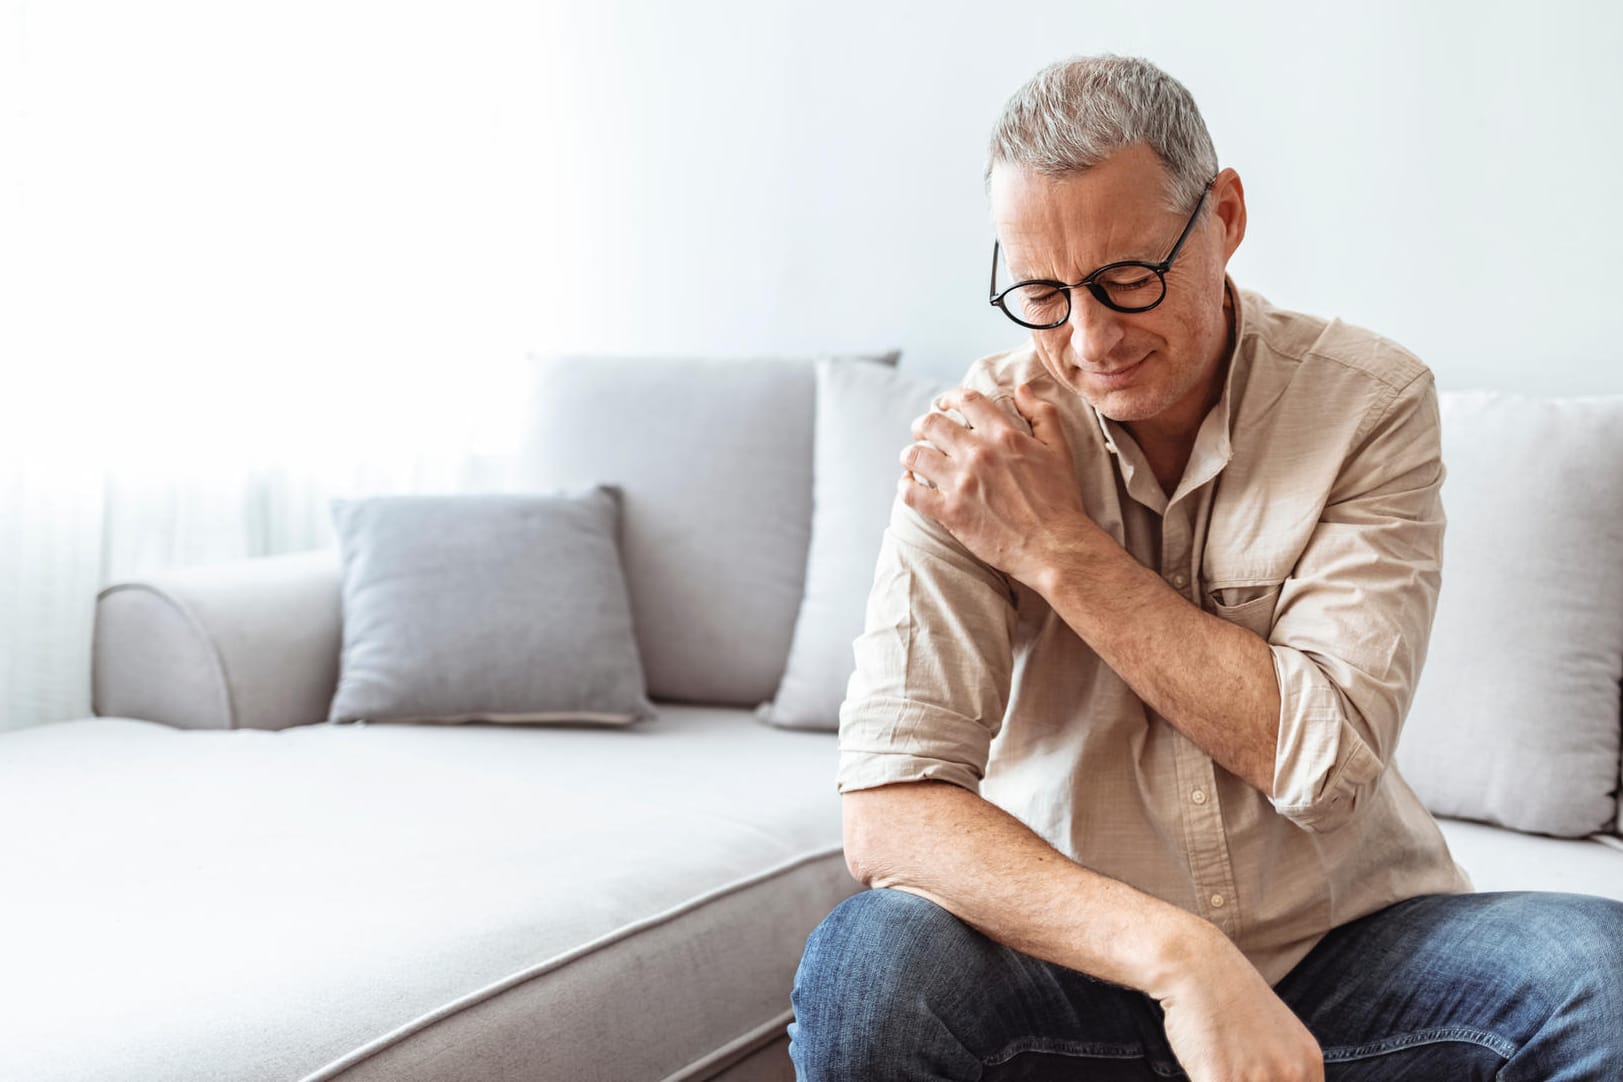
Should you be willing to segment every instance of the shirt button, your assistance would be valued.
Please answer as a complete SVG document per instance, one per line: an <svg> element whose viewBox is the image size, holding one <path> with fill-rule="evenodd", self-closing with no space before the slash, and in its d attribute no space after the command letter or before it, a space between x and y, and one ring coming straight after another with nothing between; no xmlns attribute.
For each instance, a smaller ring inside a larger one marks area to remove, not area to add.
<svg viewBox="0 0 1623 1082"><path fill-rule="evenodd" d="M1191 794L1191 800L1198 805L1204 804L1207 798L1203 789L1196 788Z"/></svg>
<svg viewBox="0 0 1623 1082"><path fill-rule="evenodd" d="M1180 589L1187 585L1188 579L1186 574L1182 572L1178 572L1171 575L1170 580L1173 585Z"/></svg>
<svg viewBox="0 0 1623 1082"><path fill-rule="evenodd" d="M1213 894L1209 900L1213 908L1222 908L1225 904L1225 897L1221 894Z"/></svg>

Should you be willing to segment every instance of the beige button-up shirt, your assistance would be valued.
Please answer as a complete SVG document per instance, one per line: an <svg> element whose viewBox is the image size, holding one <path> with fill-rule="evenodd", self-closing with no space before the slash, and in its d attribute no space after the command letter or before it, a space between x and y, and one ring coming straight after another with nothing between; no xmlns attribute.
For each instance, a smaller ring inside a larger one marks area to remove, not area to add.
<svg viewBox="0 0 1623 1082"><path fill-rule="evenodd" d="M1229 936L1271 984L1280 980L1329 929L1413 895L1471 890L1434 822L1393 764L1394 749L1424 662L1441 579L1444 526L1439 408L1432 371L1403 348L1362 328L1277 308L1229 280L1235 331L1221 398L1203 421L1181 480L1168 497L1130 433L1049 376L1030 346L977 360L961 382L990 396L1028 432L1011 399L1022 380L1059 407L1087 510L1099 526L1194 605L1256 633L1270 644L1282 703L1272 799L1229 772L1140 699L1034 590L976 558L939 524L896 498L883 540L840 722L839 792L925 778L955 782L1011 813L1067 857L1210 920Z"/></svg>

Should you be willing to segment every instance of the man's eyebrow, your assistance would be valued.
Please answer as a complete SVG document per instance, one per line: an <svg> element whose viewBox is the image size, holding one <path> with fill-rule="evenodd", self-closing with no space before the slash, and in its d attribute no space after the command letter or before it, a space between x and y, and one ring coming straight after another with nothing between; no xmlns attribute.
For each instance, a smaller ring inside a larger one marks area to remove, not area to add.
<svg viewBox="0 0 1623 1082"><path fill-rule="evenodd" d="M1045 273L1032 273L1018 272L1010 268L1011 281L1017 282L1037 280L1056 281L1062 280L1053 275Z"/></svg>
<svg viewBox="0 0 1623 1082"><path fill-rule="evenodd" d="M1063 282L1067 280L1049 271L1044 273L1034 273L1016 274L1010 279L1015 282L1032 281L1046 281Z"/></svg>
<svg viewBox="0 0 1623 1082"><path fill-rule="evenodd" d="M1009 269L1011 282L1034 281L1074 281L1052 273L1018 273L1011 267ZM1091 268L1087 274L1100 267L1122 262L1134 262L1156 264L1162 257L1141 253L1137 255L1123 255Z"/></svg>
<svg viewBox="0 0 1623 1082"><path fill-rule="evenodd" d="M1099 267L1121 262L1135 262L1155 264L1165 257L1165 250L1155 253L1148 252L1148 242L1135 254L1123 254L1088 269L1087 274ZM1069 279L1051 272L1027 273L1018 273L1005 256L1005 267L1009 272L1011 282L1031 281L1035 280L1068 282L1081 279Z"/></svg>

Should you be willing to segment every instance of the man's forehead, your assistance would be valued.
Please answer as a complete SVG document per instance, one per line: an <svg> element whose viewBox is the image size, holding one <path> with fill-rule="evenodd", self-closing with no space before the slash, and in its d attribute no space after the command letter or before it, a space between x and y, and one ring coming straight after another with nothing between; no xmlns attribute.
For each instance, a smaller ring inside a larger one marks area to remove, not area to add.
<svg viewBox="0 0 1623 1082"><path fill-rule="evenodd" d="M1166 255L1165 221L1158 219L1142 223L1133 215L1086 217L1078 216L1037 222L1004 220L996 225L1003 263L1017 278L1056 278L1070 282L1105 264L1122 260L1158 261Z"/></svg>
<svg viewBox="0 0 1623 1082"><path fill-rule="evenodd" d="M994 165L990 179L990 189L994 202L1032 198L1064 199L1116 203L1136 201L1142 194L1164 192L1167 179L1166 170L1158 155L1146 144L1136 143L1112 153L1086 170L1058 173L1042 172L1020 163L1000 162Z"/></svg>
<svg viewBox="0 0 1623 1082"><path fill-rule="evenodd" d="M992 217L1009 269L1020 277L1066 277L1081 275L1104 263L1125 259L1157 260L1165 256L1169 215L1165 204L1165 175L1158 158L1147 147L1135 146L1118 152L1084 173L1045 175L1021 166L999 163L993 170L990 188Z"/></svg>

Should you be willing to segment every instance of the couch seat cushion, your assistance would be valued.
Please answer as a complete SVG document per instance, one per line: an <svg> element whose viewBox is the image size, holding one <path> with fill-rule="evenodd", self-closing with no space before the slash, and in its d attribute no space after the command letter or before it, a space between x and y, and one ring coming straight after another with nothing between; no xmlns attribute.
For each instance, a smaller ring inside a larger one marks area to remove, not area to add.
<svg viewBox="0 0 1623 1082"><path fill-rule="evenodd" d="M1529 834L1477 822L1437 818L1455 860L1469 873L1477 891L1543 890L1593 894L1623 900L1623 850L1594 839L1567 839Z"/></svg>
<svg viewBox="0 0 1623 1082"><path fill-rule="evenodd" d="M792 980L807 935L839 900L860 888L843 867L834 736L763 727L746 710L658 704L660 720L644 728L312 724L280 731L180 731L142 721L105 717L40 726L0 736L0 859L9 885L0 894L0 1061L7 1076L32 1079L428 1079L704 1077L712 1067L782 1034Z"/></svg>

